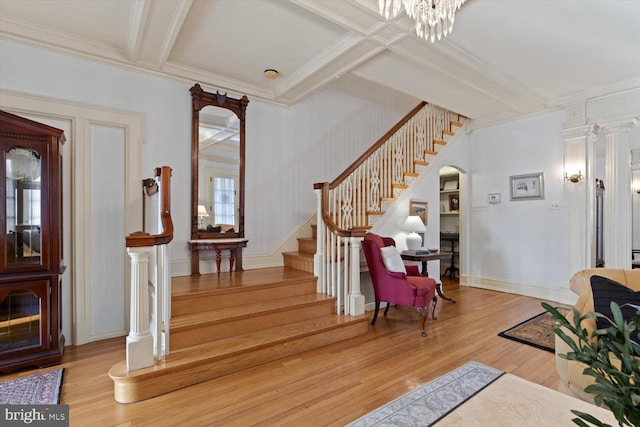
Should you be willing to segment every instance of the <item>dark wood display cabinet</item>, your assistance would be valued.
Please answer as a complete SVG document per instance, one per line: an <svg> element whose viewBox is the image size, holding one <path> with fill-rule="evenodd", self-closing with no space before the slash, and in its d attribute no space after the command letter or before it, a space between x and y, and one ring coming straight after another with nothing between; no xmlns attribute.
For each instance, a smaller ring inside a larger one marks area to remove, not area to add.
<svg viewBox="0 0 640 427"><path fill-rule="evenodd" d="M0 110L0 147L2 156L0 173L4 183L0 188L0 256L0 372L11 372L23 367L52 365L61 362L64 343L61 327L60 278L64 270L62 258L62 145L65 140L63 131Z"/></svg>

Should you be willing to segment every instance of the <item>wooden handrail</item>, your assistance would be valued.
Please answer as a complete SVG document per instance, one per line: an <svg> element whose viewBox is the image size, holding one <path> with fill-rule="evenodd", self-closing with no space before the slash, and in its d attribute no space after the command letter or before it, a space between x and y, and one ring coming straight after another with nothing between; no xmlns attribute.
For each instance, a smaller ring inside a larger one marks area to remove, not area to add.
<svg viewBox="0 0 640 427"><path fill-rule="evenodd" d="M162 191L160 203L161 215L162 233L153 235L140 231L129 234L125 239L126 243L126 247L135 247L152 246L166 244L172 241L174 228L171 213L171 175L172 169L166 165L155 169L155 176L159 176L161 180L160 184Z"/></svg>
<svg viewBox="0 0 640 427"><path fill-rule="evenodd" d="M346 230L341 229L332 219L328 210L328 200L330 187L330 183L314 183L314 189L321 190L321 194L322 200L321 204L322 208L322 217L324 222L330 231L340 237L364 237L367 230L363 228L356 227Z"/></svg>
<svg viewBox="0 0 640 427"><path fill-rule="evenodd" d="M352 205L348 201L344 206L345 212L353 212L355 222L346 224L336 220L335 206L329 206L335 203L333 193L340 190L353 177L359 178L370 160L379 153L386 153L390 172L400 157L391 159L387 146L390 141L396 141L396 135L405 135L403 129L410 125L412 129L419 130L421 137L407 146L407 152L401 155L409 155L411 160L399 160L404 163L395 170L405 178L415 173L414 168L418 165L428 165L425 157L437 155L438 151L435 146L446 146L445 135L453 136L452 126L459 126L460 115L433 105L423 101L415 107L340 174L336 179L329 183L325 182L315 183L313 188L320 191L320 214L328 229L332 234L342 237L362 237L369 228L368 221L362 222L363 216L368 217L369 211L374 212L379 211L372 206L367 212L363 205ZM392 176L388 172L377 177L385 180L383 193L388 194L393 191L401 178L397 175ZM423 110L427 121L424 126L417 129L412 121L422 115ZM351 191L361 191L360 187L356 184ZM398 141L406 141L405 136L401 136ZM404 162L412 162L413 168ZM381 187L376 187L373 191L378 192ZM415 141L421 141L417 146ZM387 197L383 194L380 199Z"/></svg>
<svg viewBox="0 0 640 427"><path fill-rule="evenodd" d="M357 159L339 176L331 183L329 188L333 189L343 181L353 172L382 145L386 142L419 111L427 104L424 100L406 115L394 126L377 141L365 152Z"/></svg>

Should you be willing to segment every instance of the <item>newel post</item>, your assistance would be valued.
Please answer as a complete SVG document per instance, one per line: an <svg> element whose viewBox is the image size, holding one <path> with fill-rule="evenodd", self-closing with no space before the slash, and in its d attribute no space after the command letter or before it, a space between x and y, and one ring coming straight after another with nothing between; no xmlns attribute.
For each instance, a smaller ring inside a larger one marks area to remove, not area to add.
<svg viewBox="0 0 640 427"><path fill-rule="evenodd" d="M150 329L148 277L148 272L149 256L152 250L150 246L142 247L128 247L127 251L131 259L131 290L130 313L130 329L129 334L126 339L126 358L127 370L130 371L154 365L154 354L153 339Z"/></svg>
<svg viewBox="0 0 640 427"><path fill-rule="evenodd" d="M314 275L318 278L317 283L317 293L324 293L325 289L324 267L325 239L324 241L325 229L322 214L322 190L316 187L315 191L317 199L316 231L316 252L314 256Z"/></svg>
<svg viewBox="0 0 640 427"><path fill-rule="evenodd" d="M351 285L349 295L349 305L351 308L351 315L362 315L365 311L365 298L360 289L360 251L362 238L358 237L350 237L350 248L351 252L350 257L350 281Z"/></svg>

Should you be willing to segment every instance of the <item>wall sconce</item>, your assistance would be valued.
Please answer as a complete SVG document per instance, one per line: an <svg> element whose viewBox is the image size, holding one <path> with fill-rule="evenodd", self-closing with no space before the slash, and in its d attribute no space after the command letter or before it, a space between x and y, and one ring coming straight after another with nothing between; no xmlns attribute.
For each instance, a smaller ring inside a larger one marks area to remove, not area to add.
<svg viewBox="0 0 640 427"><path fill-rule="evenodd" d="M422 245L422 237L416 232L426 232L426 227L419 216L408 216L403 226L403 230L411 232L406 236L406 242L408 250L418 250Z"/></svg>
<svg viewBox="0 0 640 427"><path fill-rule="evenodd" d="M573 183L577 183L583 181L583 174L582 176L580 169L577 174L573 174L569 176L565 171L565 180L566 180Z"/></svg>
<svg viewBox="0 0 640 427"><path fill-rule="evenodd" d="M201 229L205 229L204 224L204 217L209 217L209 214L208 214L204 205L198 205L198 210L197 215L199 218L199 224L198 228Z"/></svg>

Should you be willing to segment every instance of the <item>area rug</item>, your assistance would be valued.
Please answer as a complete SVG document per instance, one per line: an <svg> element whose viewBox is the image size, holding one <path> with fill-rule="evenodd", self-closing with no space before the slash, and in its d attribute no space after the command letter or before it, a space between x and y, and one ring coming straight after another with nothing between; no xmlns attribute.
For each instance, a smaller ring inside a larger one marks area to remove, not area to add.
<svg viewBox="0 0 640 427"><path fill-rule="evenodd" d="M526 344L551 352L555 352L555 334L553 330L553 326L556 322L552 315L546 311L524 321L513 327L497 334L502 337ZM557 308L561 313L566 314L567 309Z"/></svg>
<svg viewBox="0 0 640 427"><path fill-rule="evenodd" d="M392 426L431 426L505 373L475 361L472 361L408 393L348 424L349 427Z"/></svg>
<svg viewBox="0 0 640 427"><path fill-rule="evenodd" d="M27 405L36 404L40 405L55 404L59 404L64 368L60 369L48 371L6 381L0 383L0 404L6 404Z"/></svg>

